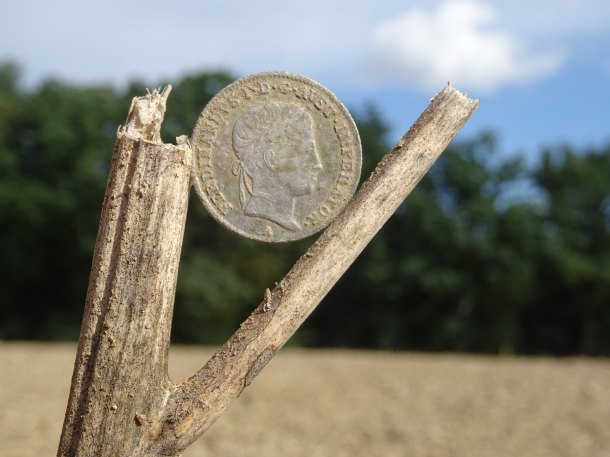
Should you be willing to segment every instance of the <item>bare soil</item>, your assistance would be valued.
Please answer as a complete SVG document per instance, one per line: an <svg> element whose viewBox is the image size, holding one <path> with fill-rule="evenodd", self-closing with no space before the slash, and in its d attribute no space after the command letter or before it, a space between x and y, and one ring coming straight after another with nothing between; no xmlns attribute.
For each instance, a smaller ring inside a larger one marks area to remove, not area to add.
<svg viewBox="0 0 610 457"><path fill-rule="evenodd" d="M610 457L610 360L577 358L564 359L491 357L350 351L316 351L288 349L281 352L244 393L203 437L185 452L184 456L245 457L326 457L391 456L428 457L526 456L531 457ZM76 346L69 344L0 343L0 455L7 457L39 457L56 453L68 392ZM176 380L190 375L212 354L210 349L191 347L175 347L170 357L171 373Z"/></svg>

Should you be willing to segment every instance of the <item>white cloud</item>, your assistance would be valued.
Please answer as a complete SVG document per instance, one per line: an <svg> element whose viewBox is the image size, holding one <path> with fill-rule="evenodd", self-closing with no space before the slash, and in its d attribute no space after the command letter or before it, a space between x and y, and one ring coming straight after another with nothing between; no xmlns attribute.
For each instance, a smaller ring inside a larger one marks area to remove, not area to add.
<svg viewBox="0 0 610 457"><path fill-rule="evenodd" d="M490 5L472 0L445 0L432 11L416 8L380 24L373 33L373 54L367 65L370 72L377 79L387 80L391 79L429 89L450 81L460 88L479 91L490 91L507 84L536 80L555 72L564 60L563 53L556 51L534 53L520 39L497 27L496 11Z"/></svg>
<svg viewBox="0 0 610 457"><path fill-rule="evenodd" d="M135 76L154 82L162 78L173 79L186 72L207 68L225 68L240 74L272 69L284 69L305 74L325 84L363 89L360 83L372 74L381 84L393 79L430 90L449 80L466 89L479 91L544 77L558 69L564 59L556 49L565 49L575 56L587 55L602 61L605 56L610 28L610 2L606 0L446 0L385 0L381 1L353 0L348 4L335 0L309 0L305 2L288 2L280 0L205 2L198 0L176 0L171 7L161 0L107 0L103 2L79 2L75 0L27 0L23 2L8 2L3 11L4 24L0 29L0 61L12 57L23 64L29 81L35 82L45 75L52 74L75 81L110 81L122 83Z"/></svg>

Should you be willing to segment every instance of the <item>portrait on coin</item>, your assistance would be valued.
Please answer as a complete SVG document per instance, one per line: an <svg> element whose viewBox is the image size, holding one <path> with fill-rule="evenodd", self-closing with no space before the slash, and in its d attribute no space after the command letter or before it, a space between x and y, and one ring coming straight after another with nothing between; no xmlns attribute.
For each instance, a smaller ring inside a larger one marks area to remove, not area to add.
<svg viewBox="0 0 610 457"><path fill-rule="evenodd" d="M235 121L232 131L232 144L236 159L232 167L232 173L238 177L239 195L240 204L245 215L269 220L291 231L300 230L301 226L295 215L295 207L297 199L310 194L318 189L318 175L323 167L317 148L312 117L301 105L282 102L267 102L251 107Z"/></svg>

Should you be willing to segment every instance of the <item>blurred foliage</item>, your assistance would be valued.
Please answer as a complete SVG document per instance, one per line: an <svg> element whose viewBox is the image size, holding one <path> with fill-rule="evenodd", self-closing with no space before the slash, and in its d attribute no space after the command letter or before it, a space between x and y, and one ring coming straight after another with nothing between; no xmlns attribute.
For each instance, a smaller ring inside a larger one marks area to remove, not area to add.
<svg viewBox="0 0 610 457"><path fill-rule="evenodd" d="M493 134L483 133L477 138L450 147L294 337L292 343L309 345L493 353L610 354L610 215L610 149L576 151L564 146L543 152L539 165L526 167L520 158L498 158ZM145 85L135 81L122 91L109 86L75 86L51 79L30 90L21 86L18 66L6 62L0 68L0 339L77 339L99 215L116 130L125 117L132 96L144 94ZM264 290L280 280L313 239L290 244L270 245L250 241L229 233L211 219L193 195L186 228L173 327L173 341L212 344L223 342L261 299ZM188 76L176 83L169 99L162 135L166 142L191 131L200 111L216 92L234 79L225 72L207 72ZM372 105L355 112L364 150L363 176L367 176L388 148L386 124Z"/></svg>

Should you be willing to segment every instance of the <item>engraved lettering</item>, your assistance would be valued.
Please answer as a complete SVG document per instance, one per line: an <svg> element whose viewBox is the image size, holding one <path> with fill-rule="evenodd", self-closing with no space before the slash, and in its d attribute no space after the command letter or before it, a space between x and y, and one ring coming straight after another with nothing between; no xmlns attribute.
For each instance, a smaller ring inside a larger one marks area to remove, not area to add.
<svg viewBox="0 0 610 457"><path fill-rule="evenodd" d="M268 94L271 90L272 88L270 84L265 82L261 82L259 86L259 93L262 94Z"/></svg>
<svg viewBox="0 0 610 457"><path fill-rule="evenodd" d="M336 113L336 112L329 103L329 105L324 109L323 113L326 118L330 118L335 117Z"/></svg>
<svg viewBox="0 0 610 457"><path fill-rule="evenodd" d="M203 180L204 179L213 179L213 175L214 176L212 168L208 166L202 166L201 172L200 174Z"/></svg>
<svg viewBox="0 0 610 457"><path fill-rule="evenodd" d="M336 119L334 129L337 134L340 135L345 135L345 133L348 129L347 130L347 125L343 124L339 124L337 120Z"/></svg>
<svg viewBox="0 0 610 457"><path fill-rule="evenodd" d="M248 100L249 100L252 98L253 92L251 88L249 87L244 87L244 88L242 91L244 97Z"/></svg>
<svg viewBox="0 0 610 457"><path fill-rule="evenodd" d="M208 120L206 118L206 120L201 127L202 132L206 135L210 137L212 137L216 136L216 131L217 133L218 126L213 124Z"/></svg>
<svg viewBox="0 0 610 457"><path fill-rule="evenodd" d="M308 87L301 85L300 85L295 88L294 92L296 97L305 101L310 100L312 94L312 90Z"/></svg>
<svg viewBox="0 0 610 457"><path fill-rule="evenodd" d="M287 94L289 92L293 90L291 85L290 82L286 81L282 81L279 85L278 88L279 92L283 94Z"/></svg>
<svg viewBox="0 0 610 457"><path fill-rule="evenodd" d="M341 173L338 178L337 180L337 184L339 185L346 186L348 185L351 179L352 178L348 175L344 173Z"/></svg>
<svg viewBox="0 0 610 457"><path fill-rule="evenodd" d="M217 125L216 126L216 127L221 126L224 122L223 118L219 116L218 117L218 113L214 113L216 114L210 116L208 120ZM221 107L220 105L217 110L224 112L225 114L230 112Z"/></svg>
<svg viewBox="0 0 610 457"><path fill-rule="evenodd" d="M306 226L314 226L318 224L320 220L315 213L307 216L304 219L303 225Z"/></svg>
<svg viewBox="0 0 610 457"><path fill-rule="evenodd" d="M313 106L315 106L318 110L319 111L324 111L327 107L328 109L328 102L321 97L317 99L314 102Z"/></svg>
<svg viewBox="0 0 610 457"><path fill-rule="evenodd" d="M340 203L342 194L340 189L336 186L328 199L326 203L333 209Z"/></svg>
<svg viewBox="0 0 610 457"><path fill-rule="evenodd" d="M352 161L344 157L342 160L341 169L341 170L346 172L351 170L352 168Z"/></svg>
<svg viewBox="0 0 610 457"><path fill-rule="evenodd" d="M219 188L215 180L212 179L206 184L205 189L206 193L210 198L211 202L225 215L232 209L232 205L226 201Z"/></svg>
<svg viewBox="0 0 610 457"><path fill-rule="evenodd" d="M342 152L346 157L351 158L353 153L352 147L351 143L347 142L346 143L342 143L341 146Z"/></svg>
<svg viewBox="0 0 610 457"><path fill-rule="evenodd" d="M207 149L211 149L213 144L211 140L207 138L205 138L201 140L200 143L203 147Z"/></svg>
<svg viewBox="0 0 610 457"><path fill-rule="evenodd" d="M233 97L229 97L228 100L229 105L230 103L231 108L236 108L239 104L240 100L237 98Z"/></svg>

